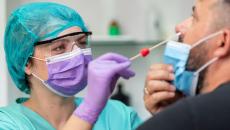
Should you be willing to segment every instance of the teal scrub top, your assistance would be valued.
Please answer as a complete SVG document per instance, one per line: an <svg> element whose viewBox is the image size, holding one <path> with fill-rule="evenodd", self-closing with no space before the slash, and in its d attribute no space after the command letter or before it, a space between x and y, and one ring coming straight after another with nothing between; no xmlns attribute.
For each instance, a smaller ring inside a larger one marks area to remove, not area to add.
<svg viewBox="0 0 230 130"><path fill-rule="evenodd" d="M38 114L22 104L22 103L26 101L28 99L19 99L15 101L17 102L9 106L0 108L0 130L55 130L55 128L45 119ZM135 111L130 107L125 106L125 105L118 101L113 100L109 100L107 104L102 112L99 117L93 128L93 130L133 130L142 122L141 120ZM82 98L77 98L76 97L75 102L78 107L81 102L82 102Z"/></svg>

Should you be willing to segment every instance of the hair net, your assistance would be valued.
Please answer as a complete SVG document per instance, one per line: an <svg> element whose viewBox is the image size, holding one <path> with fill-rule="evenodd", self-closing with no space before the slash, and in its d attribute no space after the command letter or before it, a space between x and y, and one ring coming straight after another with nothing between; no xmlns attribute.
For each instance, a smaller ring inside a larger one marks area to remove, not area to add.
<svg viewBox="0 0 230 130"><path fill-rule="evenodd" d="M22 91L26 93L30 93L29 85L27 79L26 80L25 67L29 57L33 55L34 49L36 42L49 39L55 38L58 34L66 29L71 27L76 26L80 27L83 31L87 31L87 30L81 17L77 12L70 8L60 4L52 3L41 2L39 3L33 3L24 5L14 11L10 16L6 27L4 41L4 46L7 64L8 69L11 76L14 82L18 88Z"/></svg>

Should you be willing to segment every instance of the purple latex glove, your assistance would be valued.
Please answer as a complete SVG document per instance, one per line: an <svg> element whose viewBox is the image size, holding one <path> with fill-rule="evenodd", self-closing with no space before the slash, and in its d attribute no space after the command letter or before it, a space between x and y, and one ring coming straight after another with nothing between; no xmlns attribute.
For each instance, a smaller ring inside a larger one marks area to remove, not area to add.
<svg viewBox="0 0 230 130"><path fill-rule="evenodd" d="M74 114L80 118L92 124L94 124L107 102L113 91L117 81L118 80L120 76L121 77L128 79L136 74L134 72L129 69L131 63L128 58L122 56L117 54L112 53L108 53L100 57L89 63L88 70L88 88L87 93L84 100L80 105L75 111Z"/></svg>

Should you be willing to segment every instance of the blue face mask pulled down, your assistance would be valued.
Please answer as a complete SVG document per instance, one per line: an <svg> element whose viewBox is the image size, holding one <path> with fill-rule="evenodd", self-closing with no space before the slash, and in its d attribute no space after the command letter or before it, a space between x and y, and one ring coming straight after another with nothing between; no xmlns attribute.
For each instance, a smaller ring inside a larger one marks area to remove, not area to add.
<svg viewBox="0 0 230 130"><path fill-rule="evenodd" d="M202 39L196 43L191 46L191 45L186 44L178 42L172 41L167 42L164 54L164 63L167 64L173 65L175 77L175 80L172 82L174 86L175 86L177 90L181 91L184 95L188 96L192 96L196 95L198 79L199 79L199 73L211 64L218 60L218 58L214 58L201 67L196 71L190 71L186 70L186 65L188 61L189 56L191 49L192 49L197 46L214 37L217 36L222 33L221 31L216 33L215 33L208 36Z"/></svg>

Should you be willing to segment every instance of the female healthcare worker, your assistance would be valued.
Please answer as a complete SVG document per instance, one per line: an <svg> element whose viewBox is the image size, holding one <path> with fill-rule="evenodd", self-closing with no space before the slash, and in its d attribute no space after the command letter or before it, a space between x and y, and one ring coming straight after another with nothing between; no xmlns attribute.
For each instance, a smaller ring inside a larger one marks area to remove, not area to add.
<svg viewBox="0 0 230 130"><path fill-rule="evenodd" d="M87 29L80 15L72 9L62 5L53 3L31 3L23 6L14 11L9 18L5 33L4 46L7 64L9 72L16 86L22 91L30 95L30 97L17 99L15 103L6 107L0 108L0 130L52 130L56 129L69 130L79 129L84 130L129 130L134 129L142 122L135 111L117 101L108 101L109 97L113 91L116 82L120 77L128 79L134 76L134 72L129 69L130 62L127 58L117 54L112 53L106 54L92 61L91 49L87 48L88 38L91 34ZM84 99L73 97L87 86L88 84L87 93Z"/></svg>

